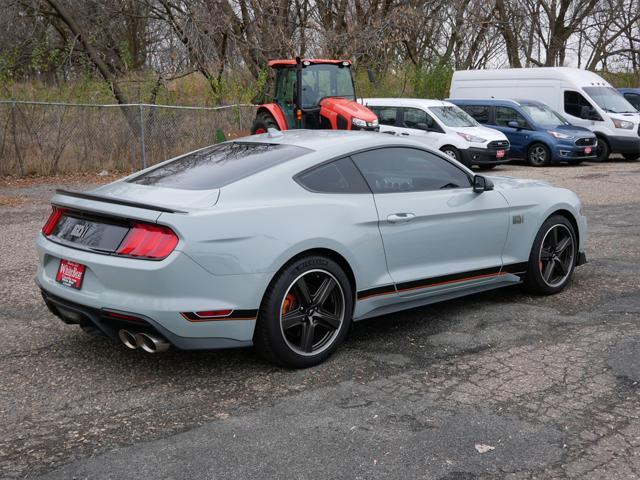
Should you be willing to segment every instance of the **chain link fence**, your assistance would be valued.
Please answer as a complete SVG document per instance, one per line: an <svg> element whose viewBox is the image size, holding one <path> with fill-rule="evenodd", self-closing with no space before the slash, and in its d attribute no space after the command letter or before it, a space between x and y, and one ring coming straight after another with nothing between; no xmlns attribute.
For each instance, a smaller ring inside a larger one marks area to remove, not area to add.
<svg viewBox="0 0 640 480"><path fill-rule="evenodd" d="M163 106L142 104L120 105L104 105L6 101L0 101L0 176L52 175L82 172L119 171L134 171L180 154L227 139L249 134L256 108L251 105L234 105L214 108Z"/></svg>

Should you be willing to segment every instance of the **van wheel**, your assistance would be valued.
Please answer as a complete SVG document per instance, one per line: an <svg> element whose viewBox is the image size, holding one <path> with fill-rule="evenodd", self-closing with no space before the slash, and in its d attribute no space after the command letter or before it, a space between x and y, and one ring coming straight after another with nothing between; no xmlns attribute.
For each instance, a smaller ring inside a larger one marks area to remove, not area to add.
<svg viewBox="0 0 640 480"><path fill-rule="evenodd" d="M457 161L466 165L462 160L462 157L460 153L457 148L453 147L453 146L446 145L440 148L441 152Z"/></svg>
<svg viewBox="0 0 640 480"><path fill-rule="evenodd" d="M599 162L603 162L607 161L611 152L607 141L600 137L598 137L598 143L596 149L596 157L595 161Z"/></svg>
<svg viewBox="0 0 640 480"><path fill-rule="evenodd" d="M337 349L348 333L353 312L353 293L349 280L340 266L332 260L323 256L314 255L303 257L288 264L278 273L269 286L264 296L259 312L253 339L254 345L259 354L271 362L291 368L304 368L319 364L325 360Z"/></svg>
<svg viewBox="0 0 640 480"><path fill-rule="evenodd" d="M535 143L531 145L528 151L527 156L528 163L532 166L537 167L545 166L549 164L550 160L550 151L544 144L540 143Z"/></svg>

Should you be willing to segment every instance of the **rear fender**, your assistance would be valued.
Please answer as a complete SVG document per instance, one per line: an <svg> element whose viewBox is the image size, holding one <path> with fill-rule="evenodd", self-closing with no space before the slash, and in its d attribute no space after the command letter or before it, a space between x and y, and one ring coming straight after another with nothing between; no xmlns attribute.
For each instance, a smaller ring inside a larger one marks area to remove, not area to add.
<svg viewBox="0 0 640 480"><path fill-rule="evenodd" d="M286 117L280 106L275 103L271 103L267 104L264 104L259 107L257 113L265 112L271 115L275 120L277 124L279 129L282 131L288 130L288 126L287 122Z"/></svg>

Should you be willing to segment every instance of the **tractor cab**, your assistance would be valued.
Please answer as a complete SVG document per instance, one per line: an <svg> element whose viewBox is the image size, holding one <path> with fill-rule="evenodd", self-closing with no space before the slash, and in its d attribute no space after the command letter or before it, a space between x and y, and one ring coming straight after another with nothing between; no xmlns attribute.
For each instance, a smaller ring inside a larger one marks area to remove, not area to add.
<svg viewBox="0 0 640 480"><path fill-rule="evenodd" d="M276 71L274 103L260 105L251 133L265 133L269 127L281 130L300 128L313 129L335 129L378 130L378 121L376 115L367 108L357 102L351 68L351 62L335 60L302 60L298 58L294 60L271 60L268 65Z"/></svg>

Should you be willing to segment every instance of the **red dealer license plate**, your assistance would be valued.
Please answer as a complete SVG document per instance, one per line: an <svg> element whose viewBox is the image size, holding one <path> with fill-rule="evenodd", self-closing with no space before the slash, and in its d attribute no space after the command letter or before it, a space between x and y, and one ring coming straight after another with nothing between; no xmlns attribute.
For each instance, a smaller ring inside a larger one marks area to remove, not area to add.
<svg viewBox="0 0 640 480"><path fill-rule="evenodd" d="M85 265L62 259L56 277L56 281L66 286L77 289L81 288L83 278L85 270Z"/></svg>
<svg viewBox="0 0 640 480"><path fill-rule="evenodd" d="M585 147L584 152L587 156L588 155L592 152L592 148L590 147Z"/></svg>
<svg viewBox="0 0 640 480"><path fill-rule="evenodd" d="M496 153L496 158L499 159L503 158L505 155L505 151L503 150L498 150Z"/></svg>

